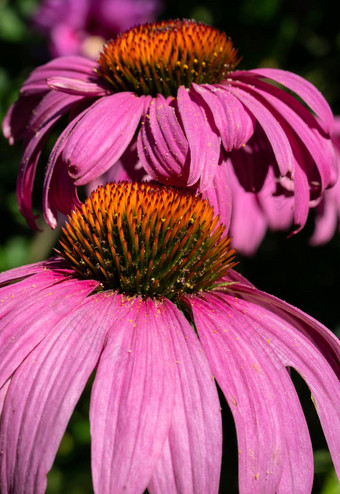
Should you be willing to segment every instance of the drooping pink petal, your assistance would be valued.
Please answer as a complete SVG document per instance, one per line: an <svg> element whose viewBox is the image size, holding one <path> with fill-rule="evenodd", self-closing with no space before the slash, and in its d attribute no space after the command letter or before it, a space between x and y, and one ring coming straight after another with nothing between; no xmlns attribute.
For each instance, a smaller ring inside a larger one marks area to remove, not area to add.
<svg viewBox="0 0 340 494"><path fill-rule="evenodd" d="M295 233L299 232L304 226L307 220L309 209L309 199L310 191L307 177L304 169L300 168L296 162L294 182L294 196L295 200L294 205L294 222L296 226Z"/></svg>
<svg viewBox="0 0 340 494"><path fill-rule="evenodd" d="M107 303L108 297L93 296L88 299L53 326L47 336L33 349L13 375L4 403L0 426L0 448L3 453L0 458L1 485L4 492L13 492L20 494L31 492L42 494L46 488L46 475L53 463L57 449L70 417L84 387L100 356L108 328L112 320L114 308L107 314L107 304L102 304L103 299Z"/></svg>
<svg viewBox="0 0 340 494"><path fill-rule="evenodd" d="M190 172L187 185L189 186L193 185L200 179L200 188L202 191L211 185L214 177L219 160L220 154L220 137L210 125L206 114L201 106L190 94L184 86L180 86L177 93L176 103L186 137L188 141L190 152Z"/></svg>
<svg viewBox="0 0 340 494"><path fill-rule="evenodd" d="M323 96L317 88L307 80L296 74L279 69L267 68L259 68L248 71L257 76L268 78L273 80L283 85L298 95L311 109L320 119L320 123L326 133L331 134L332 131L334 118L331 109ZM235 77L237 78L237 73L235 73Z"/></svg>
<svg viewBox="0 0 340 494"><path fill-rule="evenodd" d="M25 141L26 147L20 165L17 182L17 194L19 209L31 227L36 229L35 218L32 213L32 194L35 175L38 162L42 148L51 129L62 116L69 111L72 106L82 98L78 96L70 96L65 94L54 92L50 92L42 99L35 109L29 124L25 137Z"/></svg>
<svg viewBox="0 0 340 494"><path fill-rule="evenodd" d="M83 280L65 279L65 275L60 275L47 271L34 275L20 282L2 289L0 311L1 316L0 327L0 387L6 381L37 344L41 342L54 328L59 321L74 310L95 288L99 283L92 280L87 281Z"/></svg>
<svg viewBox="0 0 340 494"><path fill-rule="evenodd" d="M24 83L20 91L20 96L25 96L37 94L42 94L50 90L46 80L50 78L59 76L64 77L69 77L86 81L96 80L97 78L94 69L97 65L94 61L85 57L75 56L68 56L54 59L47 63L35 69Z"/></svg>
<svg viewBox="0 0 340 494"><path fill-rule="evenodd" d="M139 157L147 173L155 179L167 184L183 186L187 184L190 173L189 158L189 148L188 143L181 126L176 115L175 108L160 94L150 102L149 110L143 121L141 129L138 135L138 140L137 144Z"/></svg>
<svg viewBox="0 0 340 494"><path fill-rule="evenodd" d="M23 139L26 131L28 123L30 119L34 108L36 107L40 100L40 96L29 96L31 97L21 98L17 101L11 105L5 117L2 122L2 128L4 136L9 140L9 144L12 145L17 141Z"/></svg>
<svg viewBox="0 0 340 494"><path fill-rule="evenodd" d="M81 204L78 197L77 189L73 181L68 172L68 171L59 154L59 156L53 168L53 172L49 186L48 197L48 202L43 201L45 214L48 212L53 214L53 217L57 217L58 211L65 215L69 214L72 209L76 206L79 207Z"/></svg>
<svg viewBox="0 0 340 494"><path fill-rule="evenodd" d="M319 123L302 104L291 95L269 84L259 80L253 79L252 93L261 95L267 103L267 107L271 106L279 121L283 122L286 121L295 132L299 141L298 145L304 150L304 154L310 154L315 164L320 175L322 190L329 185L334 184L337 173L337 169L335 155L330 139L321 135L317 128ZM245 89L252 81L249 76L243 78Z"/></svg>
<svg viewBox="0 0 340 494"><path fill-rule="evenodd" d="M325 192L320 204L316 208L315 226L314 231L309 241L310 245L315 246L324 244L331 240L338 227L340 215L340 180L338 180L334 187L326 191Z"/></svg>
<svg viewBox="0 0 340 494"><path fill-rule="evenodd" d="M263 494L277 492L293 492L304 494L311 491L313 479L313 460L311 444L307 427L297 395L283 364L275 353L268 354L263 339L242 316L242 311L238 312L238 300L232 296L213 294L205 294L200 299L192 297L188 298L201 341L218 382L224 393L233 414L237 431L239 455L239 485L240 493L254 492Z"/></svg>
<svg viewBox="0 0 340 494"><path fill-rule="evenodd" d="M177 379L177 387L175 403L170 431L162 456L158 462L148 489L152 493L167 492L192 494L199 493L214 494L218 493L221 459L222 437L220 405L217 392L210 367L197 337L191 326L179 310L169 301L164 298L158 319L158 324L162 323L169 329L174 347L176 359Z"/></svg>
<svg viewBox="0 0 340 494"><path fill-rule="evenodd" d="M145 106L151 97L145 96L137 97L134 93L122 92L97 100L78 121L76 125L68 137L62 152L63 160L69 164L69 172L72 178L76 181L76 185L83 185L102 174L119 159L130 143L138 126Z"/></svg>
<svg viewBox="0 0 340 494"><path fill-rule="evenodd" d="M286 135L278 121L266 107L263 101L257 98L248 90L238 87L237 82L235 87L231 85L219 85L224 90L232 94L243 103L249 112L253 115L260 125L266 135L275 155L279 169L282 175L285 175L294 170L294 163L292 150L288 139Z"/></svg>
<svg viewBox="0 0 340 494"><path fill-rule="evenodd" d="M269 228L275 231L288 231L293 222L294 208L294 196L292 195L277 194L277 189L278 181L273 172L273 168L269 168L267 176L263 187L257 195L258 203L261 209L262 213L266 218Z"/></svg>
<svg viewBox="0 0 340 494"><path fill-rule="evenodd" d="M244 319L250 322L251 326L268 342L268 347L278 354L283 363L296 369L310 388L313 398L335 467L340 478L340 453L339 448L340 426L340 407L339 403L340 389L340 345L338 339L326 328L312 318L295 308L274 297L250 287L234 285L233 290L247 300L239 300L237 306Z"/></svg>
<svg viewBox="0 0 340 494"><path fill-rule="evenodd" d="M91 96L104 96L112 93L108 88L105 88L97 83L92 81L90 82L68 77L50 77L47 81L48 86L52 89L57 91L61 91L68 94L84 96L86 95Z"/></svg>
<svg viewBox="0 0 340 494"><path fill-rule="evenodd" d="M161 455L170 426L174 404L176 385L176 362L168 327L162 320L160 312L165 308L149 299L133 298L124 300L123 296L117 296L117 308L110 318L111 329L97 369L91 400L90 417L92 440L92 466L94 491L101 494L116 492L143 493L149 482L156 464Z"/></svg>
<svg viewBox="0 0 340 494"><path fill-rule="evenodd" d="M253 133L254 129L254 124L253 119L239 100L229 93L211 85L199 85L194 83L191 90L195 95L199 97L206 111L212 113L215 124L221 137L222 143L226 151L237 149L246 144Z"/></svg>
<svg viewBox="0 0 340 494"><path fill-rule="evenodd" d="M250 256L254 254L265 235L267 228L267 224L266 219L262 212L258 203L257 197L254 193L246 192L239 183L232 168L229 171L232 195L232 212L230 230L230 234L232 238L232 245L245 255Z"/></svg>
<svg viewBox="0 0 340 494"><path fill-rule="evenodd" d="M204 190L202 194L204 198L208 199L211 206L213 206L215 215L219 215L221 221L225 226L228 232L230 223L233 205L232 204L232 191L230 182L229 171L230 165L229 161L221 160L219 165L216 170L212 185L208 188Z"/></svg>
<svg viewBox="0 0 340 494"><path fill-rule="evenodd" d="M43 211L46 222L52 228L57 228L57 210L59 202L56 199L57 194L61 194L59 190L54 190L53 185L57 184L62 175L68 174L68 168L65 170L61 170L62 163L66 167L61 155L66 142L78 121L86 115L88 111L87 108L73 118L60 135L57 140L50 154L45 173L43 187ZM77 197L74 183L70 182L70 176L67 179L67 189L72 195L63 198L66 199L66 204L64 208L72 206L73 200L77 201Z"/></svg>

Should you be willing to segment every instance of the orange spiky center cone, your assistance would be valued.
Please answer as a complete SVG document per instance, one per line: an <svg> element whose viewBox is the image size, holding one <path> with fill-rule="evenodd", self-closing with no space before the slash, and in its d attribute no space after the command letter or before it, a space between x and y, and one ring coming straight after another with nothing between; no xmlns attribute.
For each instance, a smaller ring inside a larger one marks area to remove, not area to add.
<svg viewBox="0 0 340 494"><path fill-rule="evenodd" d="M237 51L226 34L210 26L190 20L168 20L137 26L119 35L105 45L98 59L99 64L98 75L104 78L115 92L124 91L132 91L140 95L153 95L176 96L178 87L182 85L189 88L193 82L200 84L206 83L210 84L217 83L226 78L228 73L235 68L238 62Z"/></svg>
<svg viewBox="0 0 340 494"><path fill-rule="evenodd" d="M119 182L101 186L78 208L71 213L63 230L63 237L60 242L61 249L60 253L72 266L82 278L100 280L103 289L113 289L130 295L163 296L172 299L182 293L193 293L204 290L211 290L235 263L233 262L235 251L230 248L230 238L225 235L225 227L219 223L209 203L200 196L182 189L149 183L139 183Z"/></svg>

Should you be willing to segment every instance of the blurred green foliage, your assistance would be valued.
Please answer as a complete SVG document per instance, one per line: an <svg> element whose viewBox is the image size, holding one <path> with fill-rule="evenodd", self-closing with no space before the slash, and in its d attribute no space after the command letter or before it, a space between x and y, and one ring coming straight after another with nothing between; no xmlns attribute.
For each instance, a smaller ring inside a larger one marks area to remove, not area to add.
<svg viewBox="0 0 340 494"><path fill-rule="evenodd" d="M163 18L192 18L215 25L229 34L242 57L240 68L249 69L259 66L277 67L298 73L314 83L324 94L336 114L340 114L340 63L340 34L338 16L334 11L334 3L329 0L217 0L213 2L194 0L167 0ZM304 231L288 240L285 234L268 234L256 257L252 259L240 259L239 270L259 287L282 298L308 312L339 334L340 322L338 297L340 273L340 240L338 235L326 246L315 248L307 246L312 227L312 217ZM32 30L31 16L37 5L37 0L0 0L0 115L1 121L10 104L16 99L20 85L34 67L48 60L46 41ZM40 224L44 231L40 233L31 232L18 212L15 194L15 184L21 153L21 145L10 146L1 135L0 198L1 216L6 227L0 231L0 271L50 256L58 235ZM88 417L90 389L89 384L74 414L59 450L55 464L48 477L48 493L86 494L92 492L90 465L90 439ZM332 468L329 454L308 391L299 378L294 376L312 432L316 470L314 493L339 494L340 489ZM228 439L225 445L221 492L237 493L237 464L236 441L231 415L224 401L224 426L228 433ZM42 192L37 188L34 194L34 204L40 205Z"/></svg>

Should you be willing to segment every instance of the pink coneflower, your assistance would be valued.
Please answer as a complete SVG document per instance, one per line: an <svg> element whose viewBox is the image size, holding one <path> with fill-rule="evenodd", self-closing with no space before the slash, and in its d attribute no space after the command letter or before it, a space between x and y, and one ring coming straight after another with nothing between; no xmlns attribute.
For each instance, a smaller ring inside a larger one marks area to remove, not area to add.
<svg viewBox="0 0 340 494"><path fill-rule="evenodd" d="M288 190L281 186L281 194L277 192L278 187L276 178L270 169L260 191L254 194L243 189L233 171L230 169L231 192L233 208L229 231L233 239L232 245L242 254L251 256L255 254L267 231L290 231L294 220L294 198L293 191ZM310 204L312 214L316 220L313 234L310 240L311 245L316 246L324 244L331 240L336 231L340 231L340 176L333 187L325 191L321 198ZM331 138L334 147L338 162L340 162L340 117L335 117L333 130Z"/></svg>
<svg viewBox="0 0 340 494"><path fill-rule="evenodd" d="M144 22L153 21L160 12L162 3L160 0L43 0L33 19L35 26L49 39L49 49L52 57L71 55L98 56L98 51L103 45L104 41L131 27Z"/></svg>
<svg viewBox="0 0 340 494"><path fill-rule="evenodd" d="M112 168L120 158L131 176L136 161L131 161L130 147L136 145L141 164L148 176L165 184L194 188L216 198L215 214L219 213L225 224L229 221L230 205L228 169L232 166L241 187L250 192L260 191L270 169L276 179L279 194L282 187L293 192L295 228L303 227L308 213L310 200L320 196L336 179L334 151L327 133L332 127L333 117L329 106L316 88L296 74L276 69L259 69L247 71L234 71L239 59L230 39L217 29L192 21L175 20L137 26L105 44L97 64L83 57L66 57L54 60L34 71L22 87L19 100L10 109L3 123L4 133L11 143L23 138L24 147L17 187L20 211L34 227L31 198L37 163L44 144L51 131L64 115L69 115L69 122L53 147L44 180L44 215L50 226L56 227L58 210L65 214L77 203L76 186L88 184Z"/></svg>
<svg viewBox="0 0 340 494"><path fill-rule="evenodd" d="M185 190L153 184L121 182L98 188L68 219L60 245L61 257L6 272L1 275L0 368L0 395L2 407L0 426L1 493L42 493L59 444L74 408L92 372L96 370L90 405L90 422L92 438L92 471L94 491L101 494L114 492L143 493L146 488L152 493L218 493L222 440L220 407L214 378L222 390L234 417L238 440L239 464L239 489L241 494L310 493L313 480L313 461L311 441L302 409L287 368L295 368L309 386L336 469L340 472L339 342L329 330L303 312L257 289L233 270L234 251L228 247L230 239L207 201Z"/></svg>

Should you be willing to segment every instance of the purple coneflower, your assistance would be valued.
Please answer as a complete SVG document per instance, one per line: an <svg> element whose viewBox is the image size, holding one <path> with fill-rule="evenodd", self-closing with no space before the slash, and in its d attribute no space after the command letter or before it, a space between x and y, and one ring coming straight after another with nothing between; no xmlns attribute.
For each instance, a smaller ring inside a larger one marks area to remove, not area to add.
<svg viewBox="0 0 340 494"><path fill-rule="evenodd" d="M340 472L339 342L329 330L303 312L257 289L233 270L235 252L229 248L230 239L207 201L186 190L154 184L121 182L98 188L68 219L60 245L60 257L1 274L0 371L0 465L2 494L42 493L59 444L74 408L92 372L96 371L91 395L90 422L92 441L92 471L94 491L101 494L114 492L143 493L146 488L152 493L218 493L222 440L220 405L214 378L222 390L234 417L238 441L240 493L271 494L275 492L305 494L311 491L313 479L312 445L303 412L287 368L295 368L309 386L336 469Z"/></svg>
<svg viewBox="0 0 340 494"><path fill-rule="evenodd" d="M131 27L144 22L153 21L160 12L162 4L160 0L43 0L33 18L34 24L49 39L49 49L52 57L71 55L98 56L98 50L102 48L104 41Z"/></svg>
<svg viewBox="0 0 340 494"><path fill-rule="evenodd" d="M215 212L227 226L230 213L230 185L229 170L231 166L241 186L250 193L260 190L271 169L279 195L283 188L294 195L294 221L297 229L303 226L307 218L310 201L320 196L336 179L334 151L328 134L334 122L329 106L316 88L298 75L278 69L265 68L246 71L234 71L239 59L231 40L217 29L189 20L176 20L138 26L116 37L105 45L97 63L81 57L66 57L54 60L34 71L22 87L19 100L11 107L3 123L4 135L12 142L24 139L24 151L19 173L17 190L20 210L32 227L35 223L32 212L31 197L37 163L44 144L52 129L64 115L69 115L69 122L53 147L45 174L43 207L46 220L54 228L57 222L57 210L67 214L77 202L76 186L88 184L109 170L121 159L124 170L134 179L136 160L131 159L130 149L137 145L139 159L144 170L151 178L164 184L195 188L214 201ZM121 178L117 169L116 180Z"/></svg>
<svg viewBox="0 0 340 494"><path fill-rule="evenodd" d="M281 187L281 195L278 191L276 180L270 169L260 192L254 193L248 192L243 189L232 170L230 170L231 193L233 206L229 232L232 237L232 245L242 254L251 256L255 254L267 231L284 231L288 232L291 228L294 220L294 199L293 192ZM310 240L311 245L316 246L324 244L331 240L336 231L340 231L340 176L333 187L325 191L323 195L310 205L312 214L315 218L315 225L313 234ZM334 147L338 162L340 162L340 116L334 118L334 125L331 139Z"/></svg>

